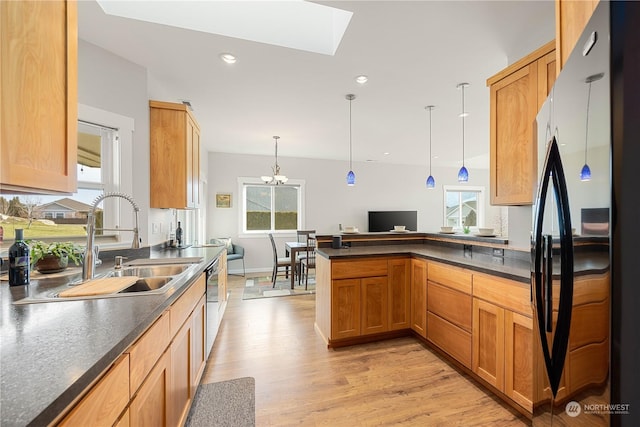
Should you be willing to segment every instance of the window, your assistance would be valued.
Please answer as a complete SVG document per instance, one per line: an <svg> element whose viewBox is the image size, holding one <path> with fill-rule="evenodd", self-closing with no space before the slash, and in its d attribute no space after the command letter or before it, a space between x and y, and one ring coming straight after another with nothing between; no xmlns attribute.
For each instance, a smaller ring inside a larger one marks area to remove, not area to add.
<svg viewBox="0 0 640 427"><path fill-rule="evenodd" d="M106 191L119 191L119 145L118 130L86 122L78 121L78 144L77 173L78 191L72 195L20 194L4 195L0 196L0 213L9 216L1 221L7 235L12 236L15 228L24 228L25 239L59 240L63 238L68 240L75 239L83 240L86 236L86 226L88 214L96 197ZM118 222L119 211L118 204L109 199L102 202L96 211L96 226L101 229L106 225L112 229ZM110 234L112 239L115 233L96 231L96 235Z"/></svg>
<svg viewBox="0 0 640 427"><path fill-rule="evenodd" d="M448 186L444 186L444 225L460 229L464 226L476 228L481 224L484 224L484 187Z"/></svg>
<svg viewBox="0 0 640 427"><path fill-rule="evenodd" d="M290 179L286 185L266 185L258 179L248 178L240 178L239 183L242 199L242 222L242 233L289 232L303 228L303 214L302 209L303 203L304 181Z"/></svg>

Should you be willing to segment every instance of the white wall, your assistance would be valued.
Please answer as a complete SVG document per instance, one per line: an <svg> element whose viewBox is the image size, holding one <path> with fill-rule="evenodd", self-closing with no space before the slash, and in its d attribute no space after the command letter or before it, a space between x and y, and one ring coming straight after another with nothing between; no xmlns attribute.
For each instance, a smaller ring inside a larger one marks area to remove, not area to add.
<svg viewBox="0 0 640 427"><path fill-rule="evenodd" d="M125 175L132 176L132 196L140 207L140 235L144 245L151 245L164 241L172 217L170 210L149 209L149 162L150 158L149 147L149 119L147 71L142 67L83 40L79 40L78 69L78 100L81 104L134 119L135 130L133 135L131 171L126 171ZM162 224L163 233L152 234L151 226L153 222ZM123 205L123 213L129 207ZM110 123L99 123L105 125Z"/></svg>
<svg viewBox="0 0 640 427"><path fill-rule="evenodd" d="M442 185L457 185L457 169L433 167L433 174L436 179L437 187L433 190L426 190L425 183L428 172L426 167L373 163L354 163L357 184L353 187L346 186L347 161L336 161L279 157L280 170L291 179L304 179L306 187L304 228L313 229L322 234L331 234L338 231L338 224L358 226L362 231L367 229L367 211L372 210L418 210L418 231L438 231L443 222L443 200ZM239 236L240 228L238 177L256 177L269 173L274 160L272 156L243 155L211 152L208 158L208 194L206 240L217 237L230 237L246 249L245 260L248 271L262 271L271 269L273 259L268 236L250 237ZM489 206L488 170L471 169L468 186L484 186L487 212L485 224L494 228L502 209ZM232 193L232 208L215 208L215 193ZM284 241L296 236L277 236L278 245L284 257ZM231 264L231 270L237 269L237 264Z"/></svg>

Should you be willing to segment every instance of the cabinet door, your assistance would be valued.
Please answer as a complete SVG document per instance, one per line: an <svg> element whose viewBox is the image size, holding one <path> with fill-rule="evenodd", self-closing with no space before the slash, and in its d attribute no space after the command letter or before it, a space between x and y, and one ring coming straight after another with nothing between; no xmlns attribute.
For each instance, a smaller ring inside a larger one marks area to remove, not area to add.
<svg viewBox="0 0 640 427"><path fill-rule="evenodd" d="M533 360L531 356L533 353L533 323L532 318L527 317L505 309L505 394L525 408L532 411L532 384Z"/></svg>
<svg viewBox="0 0 640 427"><path fill-rule="evenodd" d="M565 64L570 54L582 33L594 10L598 4L600 0L556 0L556 48L558 64L558 74Z"/></svg>
<svg viewBox="0 0 640 427"><path fill-rule="evenodd" d="M389 309L388 302L388 277L374 277L361 279L361 295L362 299L361 308L361 335L365 335L384 332L388 331L388 313Z"/></svg>
<svg viewBox="0 0 640 427"><path fill-rule="evenodd" d="M206 365L206 350L205 346L206 336L206 315L205 311L206 307L206 296L203 296L200 302L196 307L193 313L192 320L192 343L191 380L192 395L194 395L203 373Z"/></svg>
<svg viewBox="0 0 640 427"><path fill-rule="evenodd" d="M538 69L538 90L537 101L538 111L542 106L554 85L557 75L557 65L555 50L538 59L537 63Z"/></svg>
<svg viewBox="0 0 640 427"><path fill-rule="evenodd" d="M135 427L156 426L160 427L169 425L170 392L171 388L170 361L170 352L168 349L160 358L157 363L143 383L130 405L130 426Z"/></svg>
<svg viewBox="0 0 640 427"><path fill-rule="evenodd" d="M411 261L411 329L425 338L427 337L427 264L425 260L413 259Z"/></svg>
<svg viewBox="0 0 640 427"><path fill-rule="evenodd" d="M192 332L193 322L186 322L176 335L173 340L170 347L170 371L171 377L170 390L169 425L175 426L182 425L187 414L186 411L193 396L192 379Z"/></svg>
<svg viewBox="0 0 640 427"><path fill-rule="evenodd" d="M505 352L504 329L504 309L476 298L473 298L473 326L472 341L473 345L472 358L472 370L482 378L499 390L504 391L504 370L505 362L504 358Z"/></svg>
<svg viewBox="0 0 640 427"><path fill-rule="evenodd" d="M361 329L361 292L360 279L344 279L332 281L331 308L331 339L338 339L359 336Z"/></svg>
<svg viewBox="0 0 640 427"><path fill-rule="evenodd" d="M533 196L536 165L536 148L533 142L532 123L536 116L538 107L537 99L538 65L534 63L524 67L492 85L490 89L490 172L491 204L500 205L517 205L532 204Z"/></svg>
<svg viewBox="0 0 640 427"><path fill-rule="evenodd" d="M389 310L389 330L408 329L410 326L410 315L411 311L410 304L410 261L407 259L397 259L388 261Z"/></svg>
<svg viewBox="0 0 640 427"><path fill-rule="evenodd" d="M190 115L187 118L187 132L186 136L187 140L185 158L186 156L187 168L186 174L187 186L187 206L193 208L199 207L199 176L200 172L199 168L200 158L200 137L198 127Z"/></svg>
<svg viewBox="0 0 640 427"><path fill-rule="evenodd" d="M56 192L71 193L76 191L77 136L77 5L74 1L1 1L0 6L0 50L2 54L0 90L0 183L4 190L17 190L29 192Z"/></svg>
<svg viewBox="0 0 640 427"><path fill-rule="evenodd" d="M63 420L59 425L60 427L79 426L112 426L129 402L129 354L124 354L105 375L73 409Z"/></svg>

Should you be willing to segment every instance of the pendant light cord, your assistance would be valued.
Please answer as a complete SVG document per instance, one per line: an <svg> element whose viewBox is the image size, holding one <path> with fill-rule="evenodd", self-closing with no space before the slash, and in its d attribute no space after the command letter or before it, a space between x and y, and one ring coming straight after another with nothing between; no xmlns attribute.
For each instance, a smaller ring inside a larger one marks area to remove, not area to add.
<svg viewBox="0 0 640 427"><path fill-rule="evenodd" d="M465 101L464 93L465 87L463 84L461 88L462 90L462 154L463 166L462 164L463 168L465 164L464 162L465 156L465 115L465 104L464 99Z"/></svg>
<svg viewBox="0 0 640 427"><path fill-rule="evenodd" d="M431 177L432 167L431 163L432 157L432 117L431 115L433 107L431 105L429 108L428 106L429 114L429 174Z"/></svg>
<svg viewBox="0 0 640 427"><path fill-rule="evenodd" d="M349 156L350 162L349 169L353 171L352 164L352 107L352 102L353 98L350 98L349 101Z"/></svg>
<svg viewBox="0 0 640 427"><path fill-rule="evenodd" d="M585 164L587 164L587 150L588 138L589 120L590 100L591 86L592 82L590 80L589 85L588 93L587 108L586 120L585 141Z"/></svg>

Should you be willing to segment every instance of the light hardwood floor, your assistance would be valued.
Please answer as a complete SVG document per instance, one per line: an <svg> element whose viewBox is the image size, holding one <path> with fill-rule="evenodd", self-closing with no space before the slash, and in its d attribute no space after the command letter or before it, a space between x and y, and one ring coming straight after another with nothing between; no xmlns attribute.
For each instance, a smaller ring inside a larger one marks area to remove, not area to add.
<svg viewBox="0 0 640 427"><path fill-rule="evenodd" d="M528 425L527 420L492 396L473 380L461 374L413 337L409 337L331 350L314 331L315 306L314 295L242 300L243 277L229 276L230 299L202 381L207 383L247 376L254 377L256 382L256 426L393 426L397 425L416 426L517 426Z"/></svg>

